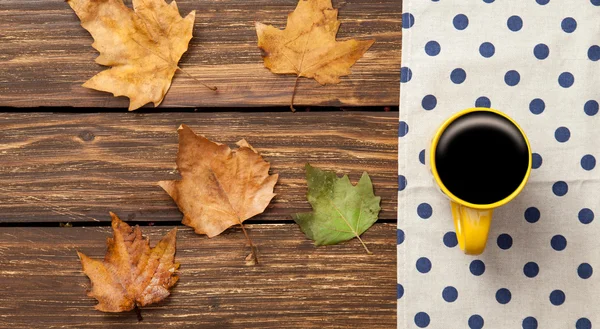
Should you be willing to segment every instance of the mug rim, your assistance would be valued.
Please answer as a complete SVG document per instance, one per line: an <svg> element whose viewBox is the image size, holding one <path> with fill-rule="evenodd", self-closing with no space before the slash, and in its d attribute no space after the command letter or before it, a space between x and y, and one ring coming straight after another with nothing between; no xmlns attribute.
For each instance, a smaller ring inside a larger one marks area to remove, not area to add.
<svg viewBox="0 0 600 329"><path fill-rule="evenodd" d="M454 114L443 123L437 130L431 143L430 152L430 167L435 180L438 185L442 190L442 192L446 195L453 201L457 203L471 208L484 210L485 209L493 209L505 205L516 197L524 188L529 178L532 168L532 154L530 144L526 134L517 122L503 112L490 108L475 107L462 110ZM466 201L459 198L450 191L443 183L437 171L435 160L435 155L438 143L441 136L448 126L457 119L465 115L474 112L490 112L501 116L507 119L518 129L528 148L528 165L527 170L519 186L508 196L501 200L488 204L477 204Z"/></svg>

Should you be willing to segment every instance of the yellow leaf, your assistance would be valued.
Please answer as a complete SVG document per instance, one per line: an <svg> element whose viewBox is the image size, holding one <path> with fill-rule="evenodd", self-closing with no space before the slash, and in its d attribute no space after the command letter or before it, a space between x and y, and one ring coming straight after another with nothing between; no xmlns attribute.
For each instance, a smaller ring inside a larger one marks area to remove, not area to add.
<svg viewBox="0 0 600 329"><path fill-rule="evenodd" d="M336 41L336 37L340 24L337 18L338 10L333 8L330 0L300 0L295 10L289 14L285 30L281 30L270 25L255 23L258 37L258 46L261 50L265 67L277 74L294 74L298 77L313 78L322 85L340 83L340 77L351 74L350 68L373 44L374 40L359 41L354 39L342 41Z"/></svg>
<svg viewBox="0 0 600 329"><path fill-rule="evenodd" d="M116 96L127 96L130 100L129 111L134 110L150 102L157 106L161 103L171 84L172 79L177 69L180 58L188 50L188 44L191 39L195 16L195 11L190 12L185 18L181 18L175 1L168 4L163 0L133 0L133 11L125 5L122 0L66 0L79 18L82 26L94 37L93 47L101 53L96 59L97 64L112 67L99 73L83 84L84 87L112 93Z"/></svg>

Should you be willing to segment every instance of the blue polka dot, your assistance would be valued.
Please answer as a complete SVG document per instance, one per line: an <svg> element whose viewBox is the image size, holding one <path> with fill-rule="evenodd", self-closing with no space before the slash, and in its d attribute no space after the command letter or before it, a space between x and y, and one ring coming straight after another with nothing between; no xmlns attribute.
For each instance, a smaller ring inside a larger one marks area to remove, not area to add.
<svg viewBox="0 0 600 329"><path fill-rule="evenodd" d="M587 208L584 208L579 211L578 216L579 221L583 224L587 224L591 223L594 219L594 213L591 209Z"/></svg>
<svg viewBox="0 0 600 329"><path fill-rule="evenodd" d="M454 27L458 30L463 30L467 27L469 22L467 16L463 14L459 14L454 17L453 22Z"/></svg>
<svg viewBox="0 0 600 329"><path fill-rule="evenodd" d="M495 53L495 47L492 43L488 42L485 42L481 44L479 48L479 52L483 57L488 58L492 57Z"/></svg>
<svg viewBox="0 0 600 329"><path fill-rule="evenodd" d="M398 191L402 191L406 188L407 184L406 176L400 175L398 177Z"/></svg>
<svg viewBox="0 0 600 329"><path fill-rule="evenodd" d="M560 127L556 129L555 134L555 139L559 142L563 143L568 141L570 137L570 131L568 128L564 127Z"/></svg>
<svg viewBox="0 0 600 329"><path fill-rule="evenodd" d="M419 159L420 163L424 165L425 163L425 150L421 150L419 154Z"/></svg>
<svg viewBox="0 0 600 329"><path fill-rule="evenodd" d="M416 263L416 269L421 273L428 273L431 269L432 265L430 260L429 259L425 257L422 257L418 259Z"/></svg>
<svg viewBox="0 0 600 329"><path fill-rule="evenodd" d="M431 217L432 213L432 207L427 203L420 203L417 208L417 212L418 216L424 219L427 219Z"/></svg>
<svg viewBox="0 0 600 329"><path fill-rule="evenodd" d="M425 96L424 96L421 103L423 108L424 109L429 111L435 108L437 104L437 100L435 96L433 95L427 95Z"/></svg>
<svg viewBox="0 0 600 329"><path fill-rule="evenodd" d="M522 322L522 329L537 329L538 327L538 323L536 319L536 318L529 316L531 317L526 317Z"/></svg>
<svg viewBox="0 0 600 329"><path fill-rule="evenodd" d="M523 270L524 275L528 277L529 278L533 278L538 275L539 271L539 267L537 263L533 262L529 262L524 265Z"/></svg>
<svg viewBox="0 0 600 329"><path fill-rule="evenodd" d="M566 17L568 18L563 19L561 23L561 27L563 31L567 33L571 33L574 32L577 26L577 23L575 19L571 17Z"/></svg>
<svg viewBox="0 0 600 329"><path fill-rule="evenodd" d="M510 86L514 86L518 84L520 81L520 75L517 71L513 70L509 70L505 75L504 80L506 84Z"/></svg>
<svg viewBox="0 0 600 329"><path fill-rule="evenodd" d="M435 41L430 41L426 43L425 47L425 51L427 55L431 56L435 56L439 54L441 50L441 47L439 43Z"/></svg>
<svg viewBox="0 0 600 329"><path fill-rule="evenodd" d="M538 221L540 218L540 211L535 207L530 207L526 209L524 215L526 221L530 223L534 223Z"/></svg>
<svg viewBox="0 0 600 329"><path fill-rule="evenodd" d="M512 15L514 16L509 17L507 21L507 25L510 30L514 32L521 30L523 23L522 18L516 15Z"/></svg>
<svg viewBox="0 0 600 329"><path fill-rule="evenodd" d="M534 56L538 59L542 60L546 59L549 55L549 48L546 44L540 43L541 44L537 44L534 48Z"/></svg>
<svg viewBox="0 0 600 329"><path fill-rule="evenodd" d="M545 109L545 103L542 99L536 98L531 101L529 105L530 112L537 115L542 113Z"/></svg>
<svg viewBox="0 0 600 329"><path fill-rule="evenodd" d="M593 100L590 100L586 102L584 106L584 112L589 116L593 116L597 114L599 110L599 104L597 101Z"/></svg>
<svg viewBox="0 0 600 329"><path fill-rule="evenodd" d="M536 0L537 3L541 5L545 5L549 3L550 0Z"/></svg>
<svg viewBox="0 0 600 329"><path fill-rule="evenodd" d="M485 264L480 260L474 260L470 263L469 267L470 271L473 275L478 276L482 275L485 271Z"/></svg>
<svg viewBox="0 0 600 329"><path fill-rule="evenodd" d="M450 77L452 82L456 84L460 84L464 82L466 78L466 72L461 68L455 68L451 73Z"/></svg>
<svg viewBox="0 0 600 329"><path fill-rule="evenodd" d="M559 290L555 290L553 291L552 291L549 297L550 301L553 305L558 306L563 304L565 300L565 295L563 291Z"/></svg>
<svg viewBox="0 0 600 329"><path fill-rule="evenodd" d="M600 6L600 0L590 0L591 4L593 4L595 6Z"/></svg>
<svg viewBox="0 0 600 329"><path fill-rule="evenodd" d="M577 320L576 325L576 329L592 329L592 324L590 320L586 318L581 318ZM600 5L600 0L598 0L598 4L595 5L598 6Z"/></svg>
<svg viewBox="0 0 600 329"><path fill-rule="evenodd" d="M405 83L411 80L412 76L412 72L410 68L406 67L401 67L400 80L403 83Z"/></svg>
<svg viewBox="0 0 600 329"><path fill-rule="evenodd" d="M587 263L583 263L581 264L580 264L577 270L578 276L583 279L587 279L591 277L593 273L593 269L591 265Z"/></svg>
<svg viewBox="0 0 600 329"><path fill-rule="evenodd" d="M506 304L510 302L511 298L511 293L508 289L504 288L500 288L496 293L496 299L498 303L502 304Z"/></svg>
<svg viewBox="0 0 600 329"><path fill-rule="evenodd" d="M427 327L430 323L430 318L428 314L424 312L420 312L416 314L414 318L415 325L420 328L423 328Z"/></svg>
<svg viewBox="0 0 600 329"><path fill-rule="evenodd" d="M584 170L590 171L590 170L594 169L594 168L596 164L596 160L594 156L590 154L586 154L588 155L583 156L580 162L581 166Z"/></svg>
<svg viewBox="0 0 600 329"><path fill-rule="evenodd" d="M399 122L398 133L399 137L403 137L406 136L409 131L409 127L407 123L403 121L401 121Z"/></svg>
<svg viewBox="0 0 600 329"><path fill-rule="evenodd" d="M457 289L451 286L448 286L444 288L442 292L442 296L445 301L450 303L456 301L457 297L458 297L458 293Z"/></svg>
<svg viewBox="0 0 600 329"><path fill-rule="evenodd" d="M596 45L592 45L588 50L588 58L593 61L597 61L600 60L600 46Z"/></svg>
<svg viewBox="0 0 600 329"><path fill-rule="evenodd" d="M478 98L477 99L475 102L475 107L489 108L491 107L491 103L490 99L484 96L482 96Z"/></svg>
<svg viewBox="0 0 600 329"><path fill-rule="evenodd" d="M414 16L410 13L403 13L402 16L402 27L406 29L407 29L413 26L415 21L415 20Z"/></svg>
<svg viewBox="0 0 600 329"><path fill-rule="evenodd" d="M553 193L557 196L564 196L568 191L568 186L566 182L562 181L557 181L559 182L555 182L552 187Z"/></svg>
<svg viewBox="0 0 600 329"><path fill-rule="evenodd" d="M403 243L405 239L405 234L403 230L401 229L397 229L397 245L399 245Z"/></svg>
<svg viewBox="0 0 600 329"><path fill-rule="evenodd" d="M446 247L451 248L455 247L458 243L456 233L452 231L445 233L445 235L443 237L443 242Z"/></svg>
<svg viewBox="0 0 600 329"><path fill-rule="evenodd" d="M404 293L404 288L401 284L397 284L397 299L399 299L403 297Z"/></svg>
<svg viewBox="0 0 600 329"><path fill-rule="evenodd" d="M483 0L483 2L488 3L492 3L496 0Z"/></svg>
<svg viewBox="0 0 600 329"><path fill-rule="evenodd" d="M512 237L508 234L504 233L505 234L500 234L497 239L497 243L498 247L504 250L506 250L508 249L512 246L513 242L513 241Z"/></svg>
<svg viewBox="0 0 600 329"><path fill-rule="evenodd" d="M556 235L552 237L551 242L551 246L554 250L559 251L561 251L565 249L567 245L567 241L565 237L561 235Z"/></svg>
<svg viewBox="0 0 600 329"><path fill-rule="evenodd" d="M569 72L564 72L560 74L558 80L559 85L564 88L568 88L572 86L574 82L574 75Z"/></svg>
<svg viewBox="0 0 600 329"><path fill-rule="evenodd" d="M543 160L540 154L536 153L532 153L532 169L536 169L540 168L543 162Z"/></svg>
<svg viewBox="0 0 600 329"><path fill-rule="evenodd" d="M476 315L472 315L468 320L468 324L470 329L482 329L484 325L484 320L480 315L474 314Z"/></svg>

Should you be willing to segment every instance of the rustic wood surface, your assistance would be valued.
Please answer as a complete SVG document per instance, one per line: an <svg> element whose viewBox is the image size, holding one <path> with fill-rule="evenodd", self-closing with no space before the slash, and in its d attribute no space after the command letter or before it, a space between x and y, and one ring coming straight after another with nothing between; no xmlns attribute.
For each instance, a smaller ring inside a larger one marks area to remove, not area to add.
<svg viewBox="0 0 600 329"><path fill-rule="evenodd" d="M210 239L196 235L189 228L179 228L176 260L181 263L180 280L173 289L171 296L161 303L141 310L145 320L138 324L134 312L112 314L94 311L95 300L85 295L85 291L91 284L82 272L76 250L95 258L102 258L106 250L105 240L111 233L109 227L83 228L0 228L0 328L80 328L84 327L189 328L395 328L395 271L396 265L395 224L380 224L373 227L362 236L374 254L368 256L357 240L333 246L315 248L294 225L284 224L249 225L249 233L260 249L260 266L246 266L244 259L249 252L240 229L232 229L223 235ZM153 245L171 227L142 227Z"/></svg>
<svg viewBox="0 0 600 329"><path fill-rule="evenodd" d="M295 77L272 74L263 66L253 24L260 21L284 29L288 13L294 10L297 0L177 0L181 14L197 10L193 39L179 66L202 82L220 88L216 94L179 72L160 109L126 113L128 99L80 87L82 83L105 68L93 62L98 53L91 47L92 39L64 0L0 0L0 328L225 328L396 328L396 240L398 112L386 113L380 107L398 105L401 38L401 0L333 0L342 24L337 38L377 39L375 44L352 69L353 73L337 85L320 86L313 80L301 79L295 102L298 108L320 106L335 107L334 111L297 113L271 111L271 107L288 106ZM244 259L250 252L240 228L233 228L211 240L180 224L181 214L171 199L155 182L176 178L177 127L183 123L213 140L231 145L245 137L271 164L271 172L280 174L276 197L265 212L246 222L250 236L259 247L260 265L248 267ZM94 311L95 300L85 295L90 280L82 273L76 250L98 259L103 257L110 232L108 211L113 211L123 219L140 225L153 244L174 225L179 226L177 260L181 263L180 280L166 300L143 310L144 321L138 324L134 312L117 314ZM348 174L355 183L363 170L371 174L376 194L382 197L380 220L362 236L373 255L367 255L357 240L333 246L315 248L288 215L311 209L305 198L306 188L303 165L307 162L322 168ZM379 107L380 112L364 111L342 112L339 107ZM253 112L232 112L250 107ZM75 227L59 227L68 221Z"/></svg>
<svg viewBox="0 0 600 329"><path fill-rule="evenodd" d="M275 189L276 197L264 214L256 216L253 220L289 220L291 214L311 210L306 200L306 182L304 176L304 165L308 162L318 167L348 174L353 182L357 182L364 170L372 177L376 194L382 197L380 219L396 219L397 171L397 113L376 112L272 113L94 113L82 114L30 113L4 113L0 115L0 208L1 222L77 222L110 221L108 211L119 213L123 219L133 221L181 221L181 215L173 201L156 183L161 180L179 179L175 162L178 145L177 127L183 123L212 140L232 145L243 137L271 163L271 172L280 174L280 179Z"/></svg>
<svg viewBox="0 0 600 329"><path fill-rule="evenodd" d="M254 22L263 22L284 29L288 13L294 10L297 0L177 0L180 11L184 15L193 10L197 11L193 38L189 49L179 64L184 70L204 83L218 87L218 92L213 92L201 86L194 80L181 73L176 74L171 88L161 107L194 107L223 106L227 107L284 106L289 104L295 77L276 75L264 68L257 44ZM34 107L39 106L100 107L127 107L128 98L114 98L111 94L82 88L81 84L105 68L93 62L98 53L91 47L92 38L80 25L78 19L66 2L54 0L1 0L0 5L0 106ZM339 18L342 22L338 38L376 39L375 45L356 64L351 75L343 78L340 84L322 87L313 80L301 79L295 101L297 105L358 106L398 105L401 35L401 0L333 0L334 7L339 8Z"/></svg>

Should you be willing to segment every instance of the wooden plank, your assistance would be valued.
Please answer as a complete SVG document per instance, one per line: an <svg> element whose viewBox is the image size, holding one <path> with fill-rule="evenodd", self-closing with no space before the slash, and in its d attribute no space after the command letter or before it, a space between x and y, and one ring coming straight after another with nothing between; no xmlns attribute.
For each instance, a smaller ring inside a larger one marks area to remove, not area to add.
<svg viewBox="0 0 600 329"><path fill-rule="evenodd" d="M137 325L134 313L102 313L94 310L95 300L85 295L85 289L89 287L89 281L82 273L76 250L95 258L102 258L105 252L105 240L111 234L109 227L82 228L0 228L0 328L42 328L123 327L131 325L142 328L335 328L391 328L395 326L396 316L395 282L396 274L395 224L376 224L362 236L374 254L368 256L357 240L333 246L315 248L303 235L295 224L261 224L249 226L249 234L260 249L260 266L245 266L244 258L249 252L241 230L234 229L212 239L196 235L188 228L179 228L176 260L181 263L180 280L167 300L143 310L144 321ZM153 245L169 227L144 227L143 232L149 236Z"/></svg>
<svg viewBox="0 0 600 329"><path fill-rule="evenodd" d="M254 22L265 22L284 29L287 16L295 7L297 0L177 0L182 15L197 9L194 35L188 51L179 64L185 71L205 83L219 87L218 93L210 91L182 73L176 74L173 84L162 105L166 107L208 107L285 106L289 104L295 77L275 75L263 67L254 26ZM0 5L0 99L0 106L34 107L39 106L112 107L127 107L128 101L125 97L115 98L110 94L91 90L81 87L82 83L104 68L93 61L98 54L91 46L92 38L79 24L77 17L64 1L48 0L1 0ZM340 9L341 27L338 38L376 39L376 43L353 68L353 74L342 79L341 84L322 87L313 80L301 79L295 103L299 105L354 106L398 105L401 38L401 0L334 0L334 6Z"/></svg>
<svg viewBox="0 0 600 329"><path fill-rule="evenodd" d="M254 218L258 220L290 219L289 214L311 210L305 198L306 188L303 165L307 162L322 168L349 174L352 181L356 182L364 170L370 173L373 180L376 194L382 196L380 219L395 219L397 200L397 113L374 112L302 113L165 113L143 114L133 113L56 114L52 113L0 113L0 222L76 222L109 221L108 211L119 213L125 219L139 221L181 221L181 214L171 199L156 183L161 180L179 179L175 162L178 144L176 128L183 123L212 140L232 145L241 138L245 138L271 163L272 172L279 173L280 179L274 191L278 194L265 213Z"/></svg>

